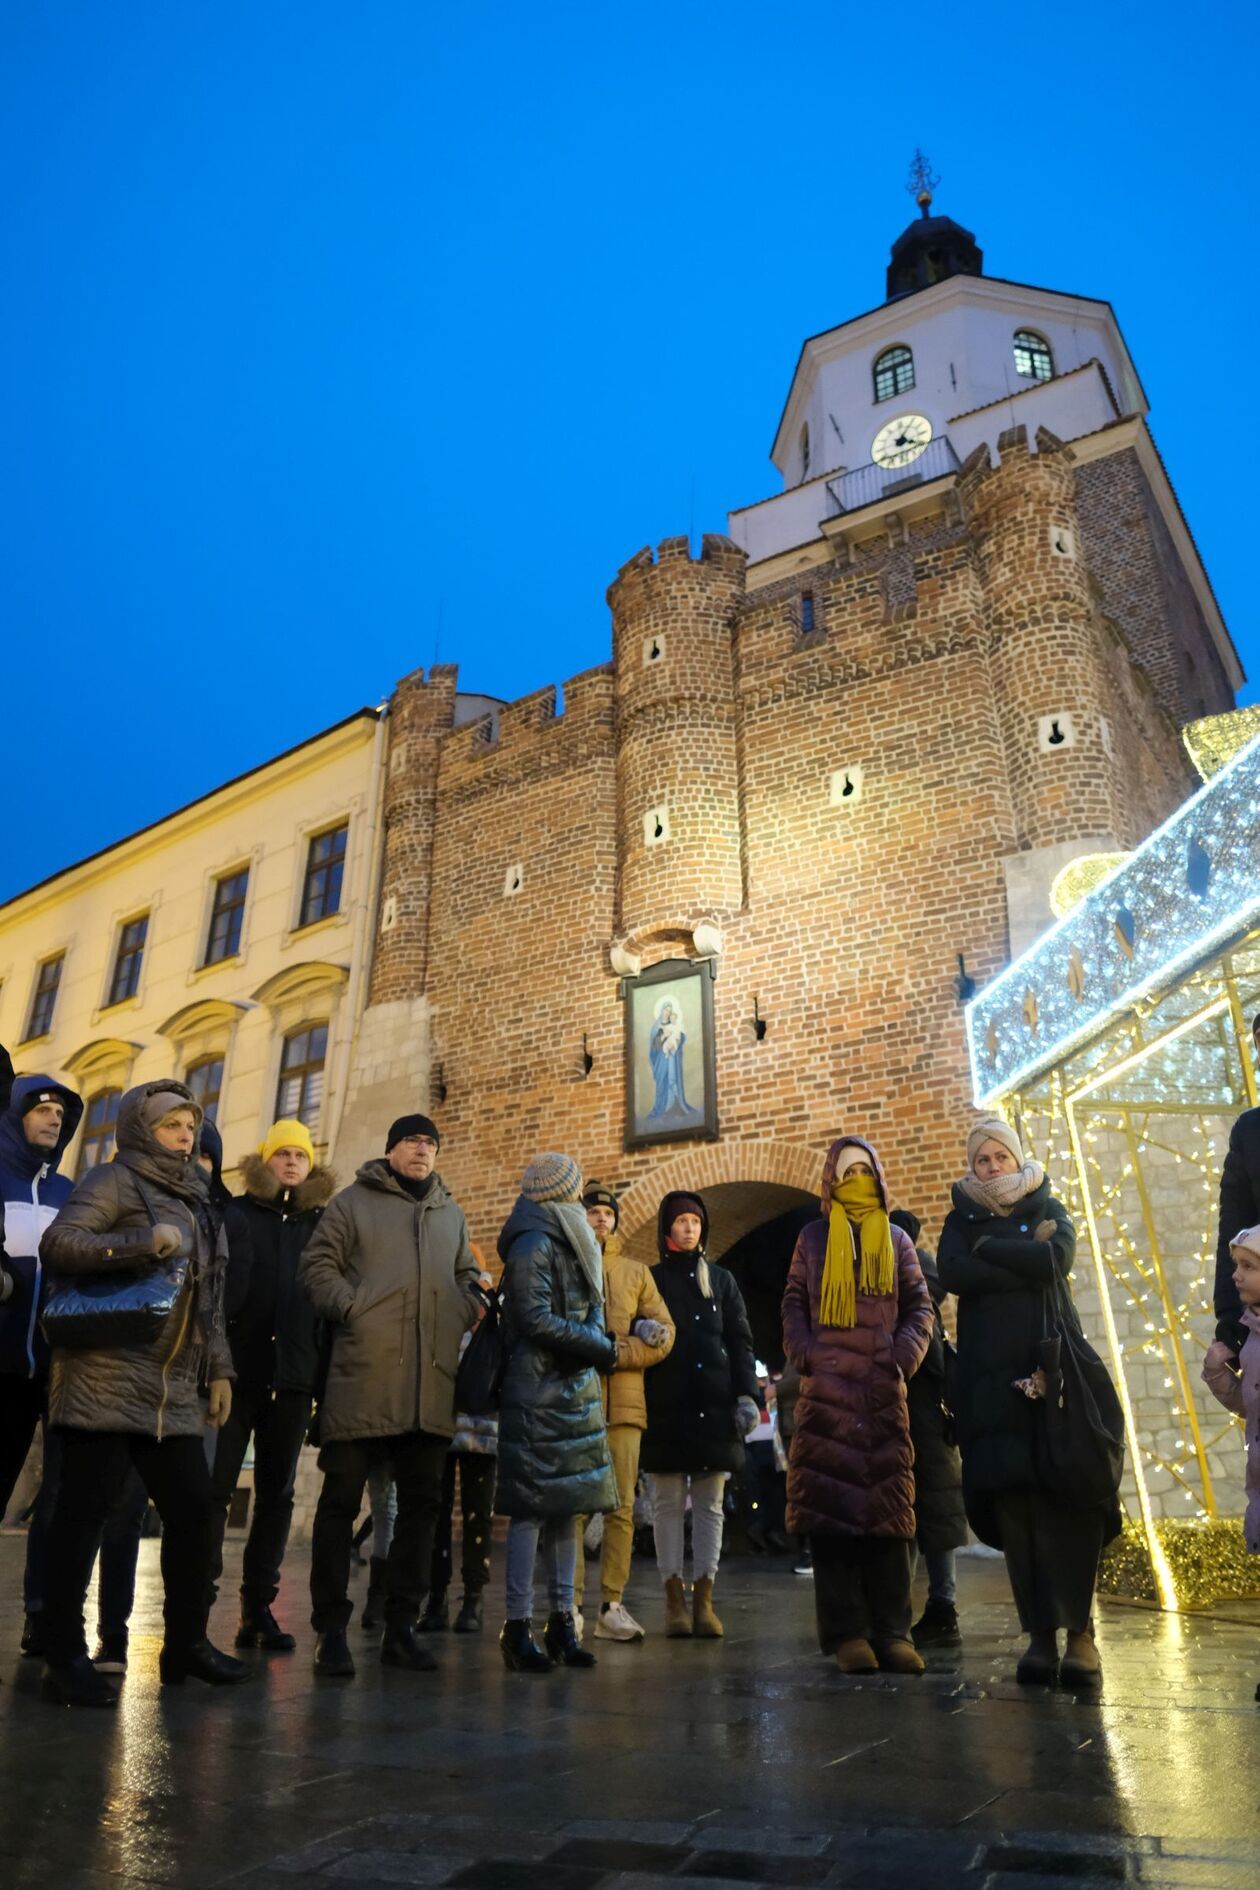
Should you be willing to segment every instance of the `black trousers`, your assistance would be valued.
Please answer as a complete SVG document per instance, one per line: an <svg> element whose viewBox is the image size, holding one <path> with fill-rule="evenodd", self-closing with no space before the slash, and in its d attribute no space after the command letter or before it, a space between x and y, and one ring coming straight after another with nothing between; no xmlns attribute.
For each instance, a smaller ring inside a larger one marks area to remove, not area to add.
<svg viewBox="0 0 1260 1890"><path fill-rule="evenodd" d="M219 1433L211 1478L215 1507L215 1539L212 1575L215 1591L222 1572L222 1547L229 1509L251 1436L254 1444L253 1499L249 1531L244 1550L240 1593L243 1613L270 1606L278 1594L281 1568L291 1525L297 1469L310 1420L311 1400L306 1393L236 1386L231 1414Z"/></svg>
<svg viewBox="0 0 1260 1890"><path fill-rule="evenodd" d="M1051 1632L1063 1628L1082 1632L1089 1624L1103 1539L1104 1516L1102 1510L1064 1505L1036 1489L1006 1491L994 1498L1001 1543L1021 1626L1026 1633Z"/></svg>
<svg viewBox="0 0 1260 1890"><path fill-rule="evenodd" d="M458 1472L462 1525L461 1570L465 1596L479 1594L488 1581L497 1461L494 1455L448 1451L443 1480L441 1508L435 1533L430 1580L430 1594L442 1594L449 1588L453 1572L452 1531L456 1478Z"/></svg>
<svg viewBox="0 0 1260 1890"><path fill-rule="evenodd" d="M810 1539L813 1558L817 1624L820 1647L825 1654L833 1654L844 1641L864 1638L877 1646L908 1638L912 1615L911 1540L902 1538L813 1535Z"/></svg>
<svg viewBox="0 0 1260 1890"><path fill-rule="evenodd" d="M46 1399L46 1380L41 1376L35 1379L15 1374L0 1374L0 1519L6 1510L26 1460Z"/></svg>
<svg viewBox="0 0 1260 1890"><path fill-rule="evenodd" d="M129 1465L111 1505L100 1536L99 1551L97 1624L100 1636L125 1634L133 1607L139 1546L148 1505L148 1494L135 1468ZM45 1424L42 1483L28 1529L24 1581L25 1612L29 1615L41 1613L44 1607L48 1533L60 1490L63 1430Z"/></svg>
<svg viewBox="0 0 1260 1890"><path fill-rule="evenodd" d="M312 1624L318 1633L347 1626L353 1612L348 1593L353 1532L370 1468L384 1460L392 1466L399 1508L387 1562L385 1614L390 1626L417 1620L429 1581L449 1438L419 1431L395 1437L330 1442L322 1447L318 1460L324 1477L313 1526L311 1570Z"/></svg>
<svg viewBox="0 0 1260 1890"><path fill-rule="evenodd" d="M83 1606L103 1525L133 1464L162 1521L161 1564L165 1593L165 1645L179 1651L205 1637L209 1600L209 1571L213 1537L213 1516L209 1473L202 1436L154 1437L56 1427L61 1449L61 1482L47 1535L44 1613L45 1639L49 1660L61 1664L86 1653Z"/></svg>

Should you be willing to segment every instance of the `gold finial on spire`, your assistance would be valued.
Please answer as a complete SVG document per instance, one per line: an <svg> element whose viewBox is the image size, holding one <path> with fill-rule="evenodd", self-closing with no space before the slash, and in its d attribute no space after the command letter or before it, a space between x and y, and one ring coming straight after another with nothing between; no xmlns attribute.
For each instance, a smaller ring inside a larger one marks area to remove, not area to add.
<svg viewBox="0 0 1260 1890"><path fill-rule="evenodd" d="M918 203L922 216L927 219L933 200L933 193L941 180L931 169L929 162L920 149L916 147L910 169L909 178L905 187Z"/></svg>

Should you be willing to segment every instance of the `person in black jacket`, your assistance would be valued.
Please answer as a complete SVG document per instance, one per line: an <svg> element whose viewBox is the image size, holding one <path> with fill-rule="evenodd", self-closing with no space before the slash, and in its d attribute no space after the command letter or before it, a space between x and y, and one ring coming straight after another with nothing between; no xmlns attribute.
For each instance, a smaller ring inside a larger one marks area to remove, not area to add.
<svg viewBox="0 0 1260 1890"><path fill-rule="evenodd" d="M1260 1106L1245 1110L1233 1124L1220 1182L1217 1253L1214 1288L1214 1310L1217 1321L1215 1338L1227 1345L1236 1361L1250 1330L1242 1322L1242 1307L1235 1281L1230 1243L1240 1231L1260 1223ZM1260 1059L1260 1013L1253 1020L1252 1037Z"/></svg>
<svg viewBox="0 0 1260 1890"><path fill-rule="evenodd" d="M647 1425L639 1462L652 1479L657 1564L665 1590L667 1637L719 1638L724 1631L711 1603L722 1543L724 1489L727 1476L744 1467L744 1439L759 1423L758 1387L751 1329L735 1276L707 1259L708 1215L702 1199L692 1192L667 1193L658 1208L658 1260L653 1276L675 1326L676 1338L672 1352L646 1376ZM688 1487L692 1503L694 1586L691 1611L687 1609L683 1575L684 1519Z"/></svg>
<svg viewBox="0 0 1260 1890"><path fill-rule="evenodd" d="M1027 1158L1013 1129L997 1117L973 1125L967 1140L968 1172L952 1189L953 1206L944 1224L936 1258L942 1287L958 1295L958 1354L955 1407L962 1453L963 1487L968 1522L980 1540L1003 1551L1022 1628L1030 1639L1015 1676L1025 1683L1097 1684L1102 1675L1090 1615L1103 1542L1119 1528L1118 1510L1058 1499L1040 1486L1034 1452L1041 1342L1048 1328L1048 1296L1057 1279L1067 1285L1075 1254L1076 1233L1064 1206L1052 1195L1042 1163ZM1058 1630L1067 1629L1066 1651L1060 1664Z"/></svg>
<svg viewBox="0 0 1260 1890"><path fill-rule="evenodd" d="M934 1305L934 1323L927 1353L907 1386L910 1431L914 1454L916 1552L924 1558L929 1583L925 1610L910 1632L916 1647L960 1645L956 1600L955 1550L967 1542L968 1529L962 1495L962 1465L954 1434L949 1378L954 1355L941 1313L944 1294L934 1256L918 1243L922 1223L910 1210L896 1209L889 1220L903 1229L915 1244L920 1267Z"/></svg>
<svg viewBox="0 0 1260 1890"><path fill-rule="evenodd" d="M228 1200L230 1254L232 1225L244 1226L245 1242L237 1244L238 1264L228 1269L227 1327L236 1375L233 1409L219 1437L213 1468L216 1532L213 1580L222 1574L222 1545L228 1510L251 1437L254 1444L253 1509L242 1565L241 1617L235 1645L273 1652L292 1652L296 1639L279 1625L273 1612L292 1515L296 1472L308 1429L320 1362L319 1321L306 1295L296 1284L299 1259L337 1185L331 1170L317 1163L309 1132L299 1120L281 1120L274 1124L257 1152L240 1163L246 1191L239 1201Z"/></svg>

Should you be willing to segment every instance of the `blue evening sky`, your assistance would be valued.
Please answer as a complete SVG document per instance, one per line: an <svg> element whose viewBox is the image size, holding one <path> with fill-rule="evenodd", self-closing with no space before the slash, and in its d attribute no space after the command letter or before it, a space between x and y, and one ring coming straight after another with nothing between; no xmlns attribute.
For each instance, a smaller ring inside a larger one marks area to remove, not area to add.
<svg viewBox="0 0 1260 1890"><path fill-rule="evenodd" d="M0 859L0 899L381 697L416 664L458 660L463 687L512 697L607 659L606 584L637 547L671 533L724 529L726 510L779 489L766 455L801 339L880 302L889 243L915 212L902 186L917 143L943 176L936 206L976 230L992 274L1112 299L1152 403L1152 424L1246 666L1260 681L1260 633L1247 574L1255 523L1255 9L1217 5L872 7L825 4L431 4L424 0L10 1L0 14L0 188L6 284L0 302L0 587L8 803Z"/></svg>

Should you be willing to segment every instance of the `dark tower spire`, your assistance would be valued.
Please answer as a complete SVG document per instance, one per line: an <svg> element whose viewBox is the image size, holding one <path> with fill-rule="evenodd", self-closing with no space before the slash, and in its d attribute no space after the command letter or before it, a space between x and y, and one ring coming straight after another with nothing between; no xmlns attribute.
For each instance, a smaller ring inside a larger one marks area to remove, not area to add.
<svg viewBox="0 0 1260 1890"><path fill-rule="evenodd" d="M953 275L982 275L983 256L973 234L948 217L932 217L933 193L940 180L921 151L916 147L906 188L919 206L919 220L910 224L893 245L886 280L888 301L922 290Z"/></svg>

